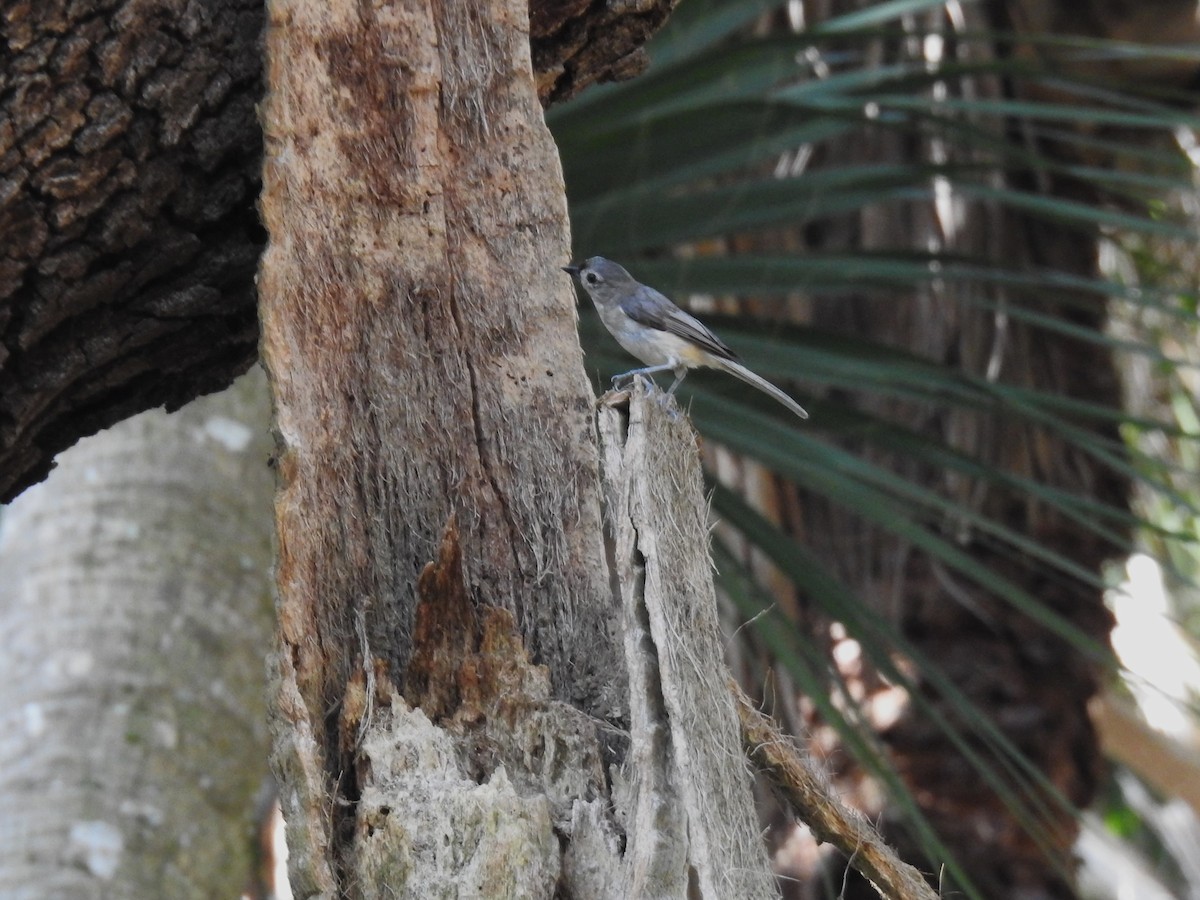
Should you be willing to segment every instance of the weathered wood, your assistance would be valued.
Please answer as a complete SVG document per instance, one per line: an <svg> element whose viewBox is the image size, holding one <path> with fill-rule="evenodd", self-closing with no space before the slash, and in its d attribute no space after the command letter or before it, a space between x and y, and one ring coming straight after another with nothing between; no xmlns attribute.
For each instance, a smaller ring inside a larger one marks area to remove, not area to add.
<svg viewBox="0 0 1200 900"><path fill-rule="evenodd" d="M902 861L859 812L846 806L820 768L811 762L771 720L754 706L735 681L731 677L727 685L736 707L748 756L773 785L799 820L809 827L818 841L830 843L844 853L849 865L869 880L881 896L893 900L937 900L938 895L915 868Z"/></svg>
<svg viewBox="0 0 1200 900"><path fill-rule="evenodd" d="M648 395L640 385L630 397L628 420L617 408L602 408L599 423L605 479L606 521L613 535L615 570L621 593L627 656L630 667L632 738L629 766L632 781L626 850L628 897L754 898L778 896L759 828L735 707L725 685L727 680L708 543L709 530L695 433L679 415L666 413L660 404L663 394Z"/></svg>
<svg viewBox="0 0 1200 900"><path fill-rule="evenodd" d="M625 688L616 610L605 569L592 398L584 375L570 284L558 267L567 260L566 205L556 150L543 122L530 67L525 6L516 0L397 3L379 7L278 0L268 4L268 94L262 110L267 152L261 210L271 238L260 271L263 349L276 400L280 487L277 504L280 635L276 764L290 789L283 792L300 891L337 891L352 883L360 830L359 791L381 764L361 751L375 735L369 709L386 680L399 688L413 657L419 576L451 529L462 548L459 578L472 608L505 610L533 661L547 669L548 696L598 720L624 718ZM422 679L441 670L425 664Z"/></svg>
<svg viewBox="0 0 1200 900"><path fill-rule="evenodd" d="M383 669L372 669L351 685L339 724L342 743L354 756L358 778L353 847L340 880L362 896L429 898L548 898L554 896L598 897L591 880L563 870L561 844L587 832L602 839L581 844L574 854L586 855L589 869L615 866L619 858L600 749L597 720L552 697L547 668L532 664L509 611L476 604L466 587L459 531L452 521L443 534L437 560L426 566L420 578L414 652L403 681L404 697ZM580 815L591 828L573 825Z"/></svg>

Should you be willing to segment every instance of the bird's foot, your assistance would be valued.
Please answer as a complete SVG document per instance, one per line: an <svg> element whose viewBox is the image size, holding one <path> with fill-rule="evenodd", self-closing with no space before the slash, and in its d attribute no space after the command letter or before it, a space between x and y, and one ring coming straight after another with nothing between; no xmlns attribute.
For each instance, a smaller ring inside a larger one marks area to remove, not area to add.
<svg viewBox="0 0 1200 900"><path fill-rule="evenodd" d="M648 393L653 393L662 392L660 387L653 377L639 372L630 372L615 376L611 380L612 390L631 390L635 382L640 379L646 384Z"/></svg>
<svg viewBox="0 0 1200 900"><path fill-rule="evenodd" d="M653 387L657 386L653 379L638 372L627 372L613 376L611 383L613 389L630 389L639 376Z"/></svg>

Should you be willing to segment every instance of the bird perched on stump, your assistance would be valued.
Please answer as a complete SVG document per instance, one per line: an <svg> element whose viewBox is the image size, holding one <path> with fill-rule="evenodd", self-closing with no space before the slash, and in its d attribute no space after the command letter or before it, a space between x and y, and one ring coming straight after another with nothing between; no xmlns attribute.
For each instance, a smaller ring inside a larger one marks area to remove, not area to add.
<svg viewBox="0 0 1200 900"><path fill-rule="evenodd" d="M580 284L593 302L604 325L622 347L646 365L614 377L614 387L622 380L636 376L671 371L676 378L667 393L672 395L690 369L704 367L722 370L767 394L801 418L808 419L808 413L786 393L746 368L727 345L702 323L655 289L640 283L617 263L598 256L562 268Z"/></svg>

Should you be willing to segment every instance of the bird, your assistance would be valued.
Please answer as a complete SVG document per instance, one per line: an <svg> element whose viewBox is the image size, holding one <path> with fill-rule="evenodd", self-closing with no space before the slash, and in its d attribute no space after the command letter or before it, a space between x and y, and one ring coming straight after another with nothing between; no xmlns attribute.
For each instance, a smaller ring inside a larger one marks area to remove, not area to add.
<svg viewBox="0 0 1200 900"><path fill-rule="evenodd" d="M605 327L625 350L647 365L613 377L613 387L628 378L670 371L676 378L666 394L673 394L690 369L705 367L727 372L770 396L803 420L809 417L805 409L783 391L745 367L732 349L701 322L655 289L640 283L623 266L597 255L580 263L562 267L583 289L593 302Z"/></svg>

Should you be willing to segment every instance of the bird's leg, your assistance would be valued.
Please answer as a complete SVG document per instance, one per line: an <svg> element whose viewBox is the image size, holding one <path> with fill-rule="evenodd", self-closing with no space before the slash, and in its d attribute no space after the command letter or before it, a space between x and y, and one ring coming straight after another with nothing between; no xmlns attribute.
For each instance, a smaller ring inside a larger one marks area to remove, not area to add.
<svg viewBox="0 0 1200 900"><path fill-rule="evenodd" d="M675 363L670 363L654 366L650 366L633 370L614 376L611 381L614 390L623 381L639 375L652 375L659 372L675 370Z"/></svg>
<svg viewBox="0 0 1200 900"><path fill-rule="evenodd" d="M673 368L675 379L670 388L668 389L667 394L673 394L684 379L688 372L688 368L678 365Z"/></svg>

